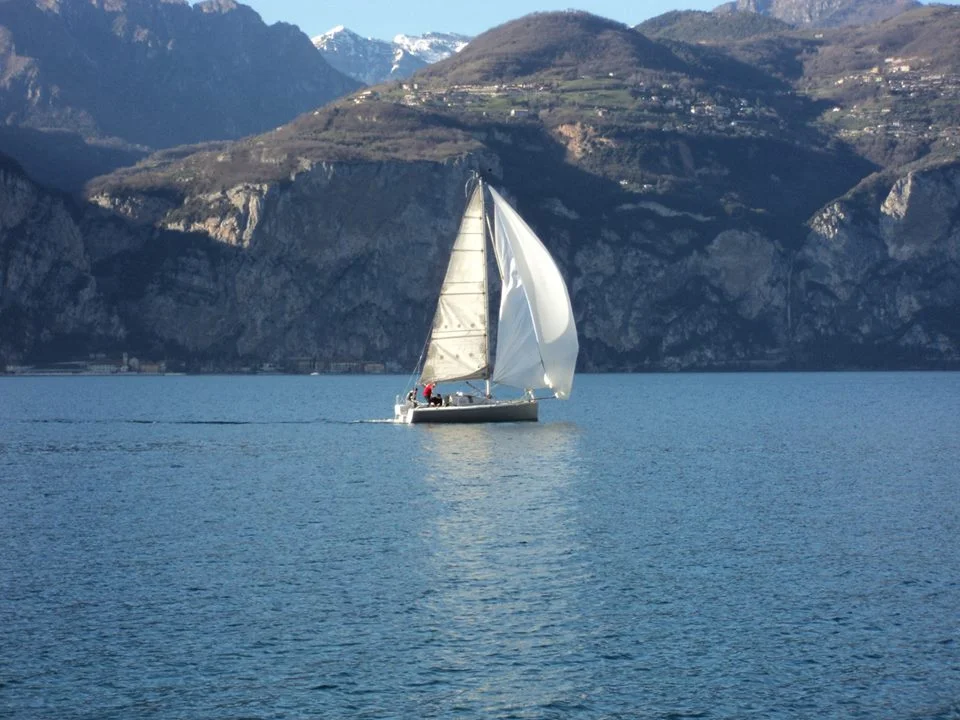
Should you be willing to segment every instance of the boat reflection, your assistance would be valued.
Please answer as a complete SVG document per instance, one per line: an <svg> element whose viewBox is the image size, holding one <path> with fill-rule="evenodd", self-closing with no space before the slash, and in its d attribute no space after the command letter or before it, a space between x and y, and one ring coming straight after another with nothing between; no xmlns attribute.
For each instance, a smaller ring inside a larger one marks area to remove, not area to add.
<svg viewBox="0 0 960 720"><path fill-rule="evenodd" d="M550 678L561 670L556 659L576 652L580 593L585 574L576 511L579 496L578 455L582 437L575 424L435 426L421 434L429 491L433 494L438 512L432 524L424 530L432 554L428 565L431 593L422 600L421 608L435 641L421 651L431 655L424 660L448 682L460 708L488 716L571 701L572 688Z"/></svg>

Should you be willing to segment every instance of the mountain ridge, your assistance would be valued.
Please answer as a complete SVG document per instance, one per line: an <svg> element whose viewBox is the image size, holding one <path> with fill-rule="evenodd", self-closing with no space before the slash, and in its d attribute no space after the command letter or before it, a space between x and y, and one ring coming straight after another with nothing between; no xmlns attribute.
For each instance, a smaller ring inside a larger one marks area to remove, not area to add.
<svg viewBox="0 0 960 720"><path fill-rule="evenodd" d="M72 133L82 142L94 146L112 146L135 152L214 139L238 138L280 125L303 112L357 88L359 84L331 68L316 52L306 36L290 24L265 25L253 9L230 0L208 0L191 7L188 3L154 0L116 0L95 3L21 0L0 3L0 100L6 125L46 132ZM39 167L39 175L55 177L40 145L43 136L36 136L37 145L26 147L11 143L0 145L0 149L17 157L27 168Z"/></svg>
<svg viewBox="0 0 960 720"><path fill-rule="evenodd" d="M774 18L798 27L812 27L819 28L874 24L921 6L917 0L734 0L715 8L714 13L754 13Z"/></svg>
<svg viewBox="0 0 960 720"><path fill-rule="evenodd" d="M794 30L702 45L648 38L621 24L577 12L522 18L480 37L459 55L431 66L407 82L386 82L302 115L290 124L243 140L169 150L90 183L78 224L103 306L115 314L124 332L111 347L180 361L187 368L229 369L264 361L290 368L372 360L400 372L416 363L463 201L463 185L472 171L482 171L522 213L550 248L568 282L580 333L582 370L620 370L960 367L960 328L953 309L958 305L960 151L949 132L957 104L950 48L914 70L906 60L884 63L915 42L910 26L949 34L960 12L925 8L878 27L830 31ZM901 132L912 104L863 117L837 93L861 93L861 86L874 92L880 108L898 94L944 107L923 130L934 138L925 146ZM20 223L0 229L7 255L29 264ZM35 336L5 350L8 359L42 355L54 340ZM901 150L867 157L866 137L890 142ZM7 317L17 317L18 294L6 293ZM861 66L865 53L882 61L877 74Z"/></svg>

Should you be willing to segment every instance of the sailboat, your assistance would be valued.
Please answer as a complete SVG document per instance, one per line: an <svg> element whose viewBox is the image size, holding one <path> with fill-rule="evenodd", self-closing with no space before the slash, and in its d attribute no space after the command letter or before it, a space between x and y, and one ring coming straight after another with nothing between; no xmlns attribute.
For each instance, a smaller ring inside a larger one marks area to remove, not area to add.
<svg viewBox="0 0 960 720"><path fill-rule="evenodd" d="M476 176L455 240L419 372L418 385L433 386L439 383L466 383L468 390L440 396L431 403L419 401L415 387L405 396L398 396L395 406L395 420L404 423L537 421L539 401L548 396L566 400L571 393L579 345L569 294L558 267L540 239L506 200L480 177ZM487 256L488 240L493 249L501 281L501 295L494 352L491 358ZM512 389L514 397L496 397L502 388ZM492 228L489 218L487 196L492 208ZM470 381L484 381L484 388L479 388ZM536 395L545 389L550 395Z"/></svg>

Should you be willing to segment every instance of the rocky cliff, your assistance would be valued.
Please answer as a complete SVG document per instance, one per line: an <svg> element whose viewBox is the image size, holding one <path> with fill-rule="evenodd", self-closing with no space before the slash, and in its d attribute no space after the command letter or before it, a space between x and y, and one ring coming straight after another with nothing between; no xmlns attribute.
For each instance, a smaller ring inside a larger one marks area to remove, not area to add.
<svg viewBox="0 0 960 720"><path fill-rule="evenodd" d="M960 163L954 161L922 170L907 170L892 181L874 179L841 200L831 204L812 219L809 239L794 259L791 334L795 346L816 365L909 365L919 367L955 364L960 352L958 309L960 305Z"/></svg>
<svg viewBox="0 0 960 720"><path fill-rule="evenodd" d="M15 163L0 155L0 359L16 361L26 353L36 356L58 357L114 344L124 339L124 329L115 312L104 300L92 271L90 258L72 201L36 186Z"/></svg>
<svg viewBox="0 0 960 720"><path fill-rule="evenodd" d="M399 371L413 367L420 352L463 201L463 183L474 168L484 169L499 184L504 160L483 152L442 162L376 162L316 163L289 181L242 184L184 202L157 195L101 192L94 200L107 210L89 211L79 224L88 241L85 249L75 222L63 236L74 260L63 270L84 293L60 300L68 310L51 326L48 339L80 328L96 328L101 337L124 338L130 352L225 367L254 362L288 363L301 356L326 362L379 361ZM875 367L960 367L960 211L960 162L883 178L827 206L810 220L808 236L796 247L769 233L653 203L620 202L597 213L588 176L564 194L548 184L513 198L548 243L568 279L580 332L582 369L609 370ZM4 285L8 309L24 296L22 280ZM41 337L30 335L13 351L28 356L41 346ZM42 264L29 274L37 288L52 277Z"/></svg>
<svg viewBox="0 0 960 720"><path fill-rule="evenodd" d="M149 352L165 349L212 362L265 361L282 362L301 355L325 361L369 360L409 362L418 354L446 260L443 253L459 222L466 169L462 163L319 163L297 175L293 182L244 184L191 200L189 209L145 196L130 198L101 194L95 200L132 220L129 230L155 236L160 245L149 248L113 243L99 249L95 258L101 273L124 277L124 297L118 298L117 309L126 322L154 334Z"/></svg>
<svg viewBox="0 0 960 720"><path fill-rule="evenodd" d="M835 27L849 25L862 25L876 23L920 6L916 0L736 0L717 7L719 13L744 12L755 13L769 16L796 26L823 27Z"/></svg>

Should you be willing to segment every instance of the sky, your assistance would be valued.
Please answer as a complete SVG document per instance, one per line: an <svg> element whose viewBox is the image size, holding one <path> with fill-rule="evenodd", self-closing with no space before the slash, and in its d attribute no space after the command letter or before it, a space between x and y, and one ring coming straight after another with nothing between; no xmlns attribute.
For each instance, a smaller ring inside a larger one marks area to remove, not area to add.
<svg viewBox="0 0 960 720"><path fill-rule="evenodd" d="M650 0L643 2L624 0L580 0L575 6L568 0L483 0L475 5L463 0L238 0L255 9L267 24L282 21L297 25L312 38L340 24L362 36L388 40L399 34L418 35L427 32L454 32L473 36L493 27L533 12L564 10L571 7L632 25L674 9L712 10L724 0Z"/></svg>

